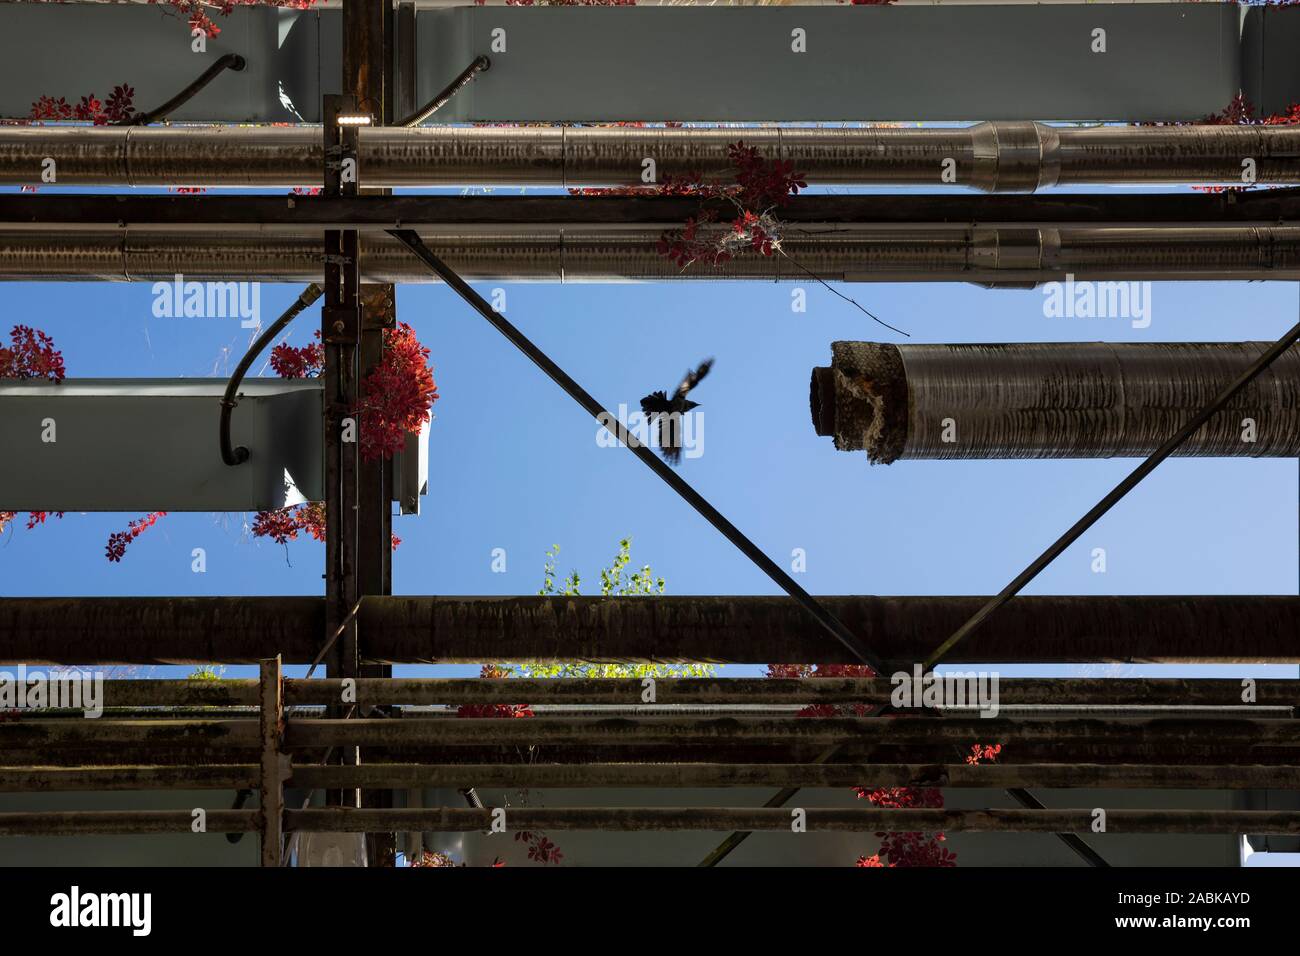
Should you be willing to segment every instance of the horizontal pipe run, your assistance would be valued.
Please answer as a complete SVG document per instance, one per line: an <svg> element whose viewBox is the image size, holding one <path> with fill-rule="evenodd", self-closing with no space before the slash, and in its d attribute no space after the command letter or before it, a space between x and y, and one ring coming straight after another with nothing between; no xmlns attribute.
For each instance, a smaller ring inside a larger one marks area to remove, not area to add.
<svg viewBox="0 0 1300 956"><path fill-rule="evenodd" d="M138 835L193 832L194 818L192 810L98 810L82 811L0 812L0 836L59 836ZM256 832L260 829L260 812L255 810L205 809L205 833L233 833Z"/></svg>
<svg viewBox="0 0 1300 956"><path fill-rule="evenodd" d="M804 808L807 831L847 832L1028 832L1093 834L1095 809L888 809L884 808ZM508 810L507 825L513 831L540 830L640 831L644 830L769 831L791 832L792 808L619 808L520 808ZM307 832L457 832L488 831L493 825L493 808L383 809L286 809L284 830ZM172 811L61 811L0 813L0 836L43 836L132 835L191 832L193 818L190 810ZM1269 835L1300 835L1300 812L1270 810L1153 810L1107 809L1106 833L1247 833ZM208 810L208 833L257 832L258 811Z"/></svg>
<svg viewBox="0 0 1300 956"><path fill-rule="evenodd" d="M289 785L316 788L514 788L593 788L598 787L677 788L910 786L972 788L1146 788L1295 789L1300 786L1300 766L1245 765L1241 766L1156 765L1004 764L833 764L620 763L614 764L521 764L431 765L373 764L356 767L324 766L295 768Z"/></svg>
<svg viewBox="0 0 1300 956"><path fill-rule="evenodd" d="M98 195L41 193L0 195L0 227L13 231L121 230L127 227L152 231L302 231L312 228L351 228L381 232L389 229L470 226L511 226L621 227L644 225L671 228L705 211L725 221L735 217L735 207L728 199L702 200L697 197L601 195L557 196L364 195L352 197L237 195ZM1250 193L1110 193L1003 196L960 194L895 194L801 195L790 198L778 211L781 222L916 228L982 224L1067 228L1081 226L1270 226L1300 220L1300 189L1276 189Z"/></svg>
<svg viewBox="0 0 1300 956"><path fill-rule="evenodd" d="M825 281L962 282L1023 287L1049 281L1158 280L1300 279L1300 226L1128 227L1020 227L952 225L875 227L806 223L786 228L780 255L741 254L717 266L699 262L682 269L658 251L662 227L585 227L527 226L424 228L418 232L432 250L463 278L526 282L596 282L694 279L806 281L810 273ZM231 232L164 231L127 227L112 232L0 230L0 280L43 281L114 281L233 280L300 283L319 281L324 264L321 232L269 232L253 227ZM432 282L436 279L403 245L388 236L375 236L366 242L361 258L362 281L382 283Z"/></svg>
<svg viewBox="0 0 1300 956"><path fill-rule="evenodd" d="M489 764L424 764L300 765L293 768L287 786L311 789L516 788L588 788L889 787L994 788L1026 787L1047 789L1104 788L1300 789L1300 765L1218 765L1080 764L1071 762L1063 764L755 764L709 763ZM250 765L113 766L100 768L32 766L0 767L0 792L54 792L255 788L258 784L258 766Z"/></svg>
<svg viewBox="0 0 1300 956"><path fill-rule="evenodd" d="M930 809L804 808L807 831L970 832L1025 832L1094 834L1095 809ZM512 808L507 811L506 826L512 831L556 830L639 831L643 830L790 831L795 808L704 808L622 807L618 808ZM454 832L487 831L492 827L493 809L331 809L286 810L286 829L316 832ZM1300 835L1300 812L1268 810L1160 810L1106 809L1106 833L1236 833ZM0 815L0 833L4 833L4 820Z"/></svg>
<svg viewBox="0 0 1300 956"><path fill-rule="evenodd" d="M937 716L878 718L839 717L814 719L734 716L608 717L536 717L532 719L456 718L353 719L295 718L287 721L283 746L289 750L322 749L336 746L391 747L438 745L665 744L726 741L839 743L856 741L895 744L950 740L962 744L987 740L1009 741L1090 738L1162 744L1213 736L1219 741L1247 746L1294 746L1300 744L1300 721L1279 718L1217 717L1010 717ZM0 741L13 748L101 746L144 746L185 750L196 747L217 753L256 745L259 721L244 719L201 721L155 720L68 720L36 718L0 725Z"/></svg>
<svg viewBox="0 0 1300 956"><path fill-rule="evenodd" d="M1268 342L1154 343L904 344L833 341L832 364L812 370L810 402L814 429L844 451L865 450L873 464L908 459L979 459L1144 457L1153 453L1271 347ZM1291 347L1173 453L1189 457L1300 457L1300 347ZM1095 294L1112 299L1099 307L1144 310L1149 321L1150 302L1133 304L1123 283Z"/></svg>
<svg viewBox="0 0 1300 956"><path fill-rule="evenodd" d="M363 597L358 618L367 635L364 652L369 663L472 663L544 659L610 662L855 663L845 650L826 638L795 602L785 597L663 596L654 599L577 597ZM1300 597L1281 595L1025 596L1013 598L987 627L957 648L948 663L1127 662L1294 663L1299 659ZM292 665L314 661L324 631L322 598L296 597L10 598L0 602L0 663L125 664L255 663L279 653ZM823 597L818 599L897 667L908 671L985 602L982 596Z"/></svg>
<svg viewBox="0 0 1300 956"><path fill-rule="evenodd" d="M1000 706L1051 705L1071 706L1292 707L1300 705L1300 682L1289 680L1255 680L1250 705L1242 704L1243 682L1235 679L1083 678L999 678ZM359 705L449 705L502 703L641 706L646 688L639 678L360 678L349 688ZM899 685L888 678L660 678L655 680L655 702L670 705L773 705L852 702L887 705ZM257 706L257 683L254 679L181 680L161 679L112 679L104 681L103 702L106 708ZM329 705L343 700L344 682L335 678L305 680L290 678L284 680L285 705Z"/></svg>
<svg viewBox="0 0 1300 956"><path fill-rule="evenodd" d="M951 741L964 747L979 741L1098 739L1169 744L1212 736L1218 741L1246 746L1300 746L1300 722L1288 719L1220 718L1032 718L1018 719L967 717L837 717L808 719L790 718L708 717L569 718L540 717L524 720L485 718L428 718L335 720L303 718L287 721L284 745L289 750L316 749L346 745L366 746L477 745L488 743L522 746L554 744L645 744L706 743L714 740L827 743L868 742L894 744ZM100 731L107 740L118 739L110 730Z"/></svg>
<svg viewBox="0 0 1300 956"><path fill-rule="evenodd" d="M257 788L260 781L259 766L252 764L207 765L183 764L179 765L120 765L100 767L24 766L0 767L0 792L84 792L136 790L212 789L224 790Z"/></svg>
<svg viewBox="0 0 1300 956"><path fill-rule="evenodd" d="M789 161L815 185L966 186L990 192L1026 192L1057 185L1113 183L1241 184L1244 160L1252 160L1258 184L1300 183L1300 128L1293 126L1052 127L1028 122L991 122L967 127L742 128L452 127L359 129L359 178L370 187L505 185L569 187L642 185L645 159L654 159L657 179L733 181L728 146L742 140L768 159ZM324 166L320 129L306 127L180 126L160 128L0 127L0 184L40 184L52 158L58 185L298 187L321 185Z"/></svg>
<svg viewBox="0 0 1300 956"><path fill-rule="evenodd" d="M194 749L212 753L259 746L261 740L258 719L172 720L168 719L116 720L107 718L91 719L37 719L0 723L0 739L7 748L102 746L141 746L189 750Z"/></svg>

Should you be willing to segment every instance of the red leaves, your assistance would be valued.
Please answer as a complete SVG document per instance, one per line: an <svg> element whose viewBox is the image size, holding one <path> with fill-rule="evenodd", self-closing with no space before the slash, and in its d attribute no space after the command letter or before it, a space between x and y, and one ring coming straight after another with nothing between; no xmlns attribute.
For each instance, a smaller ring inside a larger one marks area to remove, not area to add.
<svg viewBox="0 0 1300 956"><path fill-rule="evenodd" d="M168 513L164 511L150 513L141 519L130 521L126 530L114 533L110 536L106 548L106 556L110 562L120 562L125 553L127 546L149 528L153 526L159 518Z"/></svg>
<svg viewBox="0 0 1300 956"><path fill-rule="evenodd" d="M733 166L735 183L728 186L666 180L658 193L662 195L691 195L706 199L727 198L736 206L737 214L726 229L709 228L718 220L714 210L704 209L688 219L682 229L666 231L658 240L658 252L683 269L697 261L716 266L731 259L736 252L749 248L768 257L780 249L780 223L773 213L807 185L803 173L796 172L792 162L783 160L765 160L756 148L739 141L728 146L728 155Z"/></svg>
<svg viewBox="0 0 1300 956"><path fill-rule="evenodd" d="M367 461L391 457L405 447L406 433L418 433L422 425L430 419L430 410L438 395L432 372L427 363L430 350L420 344L411 326L399 322L395 329L385 330L385 347L381 364L371 370L362 383L363 398L357 414L361 455ZM272 369L283 378L315 377L324 369L325 353L317 332L317 341L300 348L281 343L272 350L270 362Z"/></svg>
<svg viewBox="0 0 1300 956"><path fill-rule="evenodd" d="M319 329L315 334L316 341L306 346L296 347L281 343L275 346L271 352L270 366L280 377L293 379L315 377L320 374L324 367L325 356L323 344L319 341L320 337Z"/></svg>
<svg viewBox="0 0 1300 956"><path fill-rule="evenodd" d="M126 84L115 86L107 101L101 101L92 93L82 97L74 107L64 98L55 99L49 96L42 96L33 103L29 117L33 120L67 121L72 120L94 123L100 125L127 120L133 115L133 103L134 89Z"/></svg>
<svg viewBox="0 0 1300 956"><path fill-rule="evenodd" d="M563 857L562 851L543 834L539 832L522 831L515 834L515 840L527 842L529 846L527 855L529 859L543 864L554 863L558 865Z"/></svg>
<svg viewBox="0 0 1300 956"><path fill-rule="evenodd" d="M323 503L312 502L269 511L259 511L255 516L251 532L256 537L268 537L279 545L298 538L300 532L304 532L317 541L326 541L326 515ZM395 535L391 535L391 548L396 551L401 539Z"/></svg>
<svg viewBox="0 0 1300 956"><path fill-rule="evenodd" d="M11 348L0 347L0 379L22 379L45 378L57 384L65 378L64 360L61 352L54 348L52 337L43 332L23 325L15 325L10 333Z"/></svg>
<svg viewBox="0 0 1300 956"><path fill-rule="evenodd" d="M219 15L228 16L237 6L270 6L302 10L310 9L316 0L148 0L149 3L161 3L174 9L180 16L184 17L192 35L197 31L209 39L215 39L221 31L208 14L205 8L215 8Z"/></svg>
<svg viewBox="0 0 1300 956"><path fill-rule="evenodd" d="M976 744L971 746L971 753L965 757L965 762L969 765L977 765L982 762L992 762L997 759L1002 749L1002 744L992 745L984 745Z"/></svg>
<svg viewBox="0 0 1300 956"><path fill-rule="evenodd" d="M363 397L359 415L360 449L363 459L390 458L405 447L406 433L418 433L422 425L430 420L430 410L438 395L432 373L427 363L430 350L420 344L411 326L398 322L396 328L385 331L385 347L381 364L373 369L362 383Z"/></svg>

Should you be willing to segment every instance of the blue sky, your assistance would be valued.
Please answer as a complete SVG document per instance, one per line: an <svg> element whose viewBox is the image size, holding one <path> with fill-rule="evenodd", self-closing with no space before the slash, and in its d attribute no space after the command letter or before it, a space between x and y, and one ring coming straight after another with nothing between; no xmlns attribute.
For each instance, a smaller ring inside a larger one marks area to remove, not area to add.
<svg viewBox="0 0 1300 956"><path fill-rule="evenodd" d="M812 430L807 399L810 368L828 363L831 340L905 341L810 280L805 314L791 311L791 284L708 282L549 285L476 283L481 292L504 288L507 316L610 409L675 383L687 367L713 355L717 364L696 394L705 421L702 457L683 461L681 473L774 559L788 567L793 548L805 549L808 567L799 582L814 594L993 594L1135 465L1136 460L915 462L870 467L864 455L838 452ZM771 594L776 587L626 450L598 446L596 423L450 291L433 284L400 287L399 314L431 349L439 395L431 434L429 492L422 515L394 520L403 543L394 560L394 589L407 594L530 594L538 589L546 548L561 545L560 572L576 567L591 584L624 535L633 538L633 564L650 562L674 594ZM1298 593L1298 469L1296 460L1172 460L1164 464L1026 590L1038 594ZM172 513L132 545L121 565L104 560L104 541L135 515L73 515L29 533L19 525L0 538L0 592L11 595L321 594L322 545L301 540L284 547L249 536L245 516ZM1299 310L1294 283L1154 283L1151 327L1134 330L1126 319L1045 319L1042 291L989 290L961 284L858 284L840 287L916 342L1183 341L1274 339L1294 323ZM223 377L238 359L252 335L234 319L155 318L149 283L10 283L8 321L33 324L54 335L72 377ZM263 320L274 317L300 290L290 284L262 288ZM305 344L319 320L318 305L296 321L288 341ZM1107 550L1107 573L1090 571L1094 547ZM207 572L191 572L191 549L207 551ZM506 550L507 573L490 568L493 548ZM1291 666L1267 670L1294 677Z"/></svg>

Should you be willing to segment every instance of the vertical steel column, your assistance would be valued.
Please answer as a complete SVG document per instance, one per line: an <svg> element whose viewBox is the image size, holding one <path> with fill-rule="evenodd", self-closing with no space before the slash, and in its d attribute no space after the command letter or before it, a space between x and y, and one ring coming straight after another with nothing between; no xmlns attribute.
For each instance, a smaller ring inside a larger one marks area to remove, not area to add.
<svg viewBox="0 0 1300 956"><path fill-rule="evenodd" d="M260 775L261 863L262 867L279 867L282 853L284 800L283 784L288 775L287 759L282 752L283 728L283 686L280 656L261 661L259 682L260 726L262 747Z"/></svg>
<svg viewBox="0 0 1300 956"><path fill-rule="evenodd" d="M321 336L325 351L324 380L325 413L324 417L326 540L326 641L339 632L328 661L330 677L358 677L357 623L351 612L359 597L357 574L358 518L358 449L356 417L359 389L357 366L360 331L358 233L354 230L325 232L325 286ZM357 195L357 127L338 125L339 114L357 112L355 96L325 96L323 107L325 147L324 195L335 197ZM331 791L326 798L331 805L359 806L359 791ZM358 763L356 747L341 748L340 760L346 764ZM331 716L342 718L345 714L341 706L331 708Z"/></svg>
<svg viewBox="0 0 1300 956"><path fill-rule="evenodd" d="M392 119L395 58L393 54L394 16L391 0L354 0L344 6L343 70L342 87L355 97L360 113L370 115L373 125L385 125ZM382 457L372 462L357 459L357 596L391 594L391 463ZM386 284L368 284L360 288L359 374L361 383L383 361L384 332L395 325L395 288ZM396 849L395 834L367 834L367 859L375 866L394 866ZM364 806L385 809L393 807L392 791L374 790L360 794ZM358 668L361 676L371 678L391 678L391 666L371 665ZM358 193L389 194L389 190L362 190L357 183ZM358 656L365 635L356 633Z"/></svg>

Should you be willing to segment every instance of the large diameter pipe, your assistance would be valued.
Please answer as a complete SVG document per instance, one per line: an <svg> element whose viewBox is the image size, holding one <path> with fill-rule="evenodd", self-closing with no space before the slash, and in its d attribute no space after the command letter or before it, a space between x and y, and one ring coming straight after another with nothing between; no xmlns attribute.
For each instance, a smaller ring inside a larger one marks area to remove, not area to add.
<svg viewBox="0 0 1300 956"><path fill-rule="evenodd" d="M366 660L384 663L513 661L533 659L746 663L858 663L846 650L827 636L796 602L786 597L664 596L652 599L576 597L399 597L364 597L358 614ZM958 646L948 662L1295 662L1300 659L1300 595L1214 596L1022 596L1013 598L985 628ZM0 602L0 663L122 664L255 663L277 653L294 665L315 659L324 629L321 597L77 598L10 598ZM888 662L920 662L987 600L982 597L827 597L819 600Z"/></svg>
<svg viewBox="0 0 1300 956"><path fill-rule="evenodd" d="M843 341L832 343L832 366L814 369L811 386L812 418L817 435L833 436L836 448L847 451L865 450L873 464L903 459L1103 458L1148 456L1269 347L1269 343L1091 343L959 345L901 345ZM1287 351L1174 453L1194 457L1300 457L1300 346Z"/></svg>
<svg viewBox="0 0 1300 956"><path fill-rule="evenodd" d="M767 158L790 161L811 183L971 187L992 192L1028 192L1056 185L1107 183L1300 183L1300 126L1054 127L1028 122L987 122L964 128L695 128L499 127L361 128L358 161L361 182L372 187L461 185L596 186L645 185L646 160L654 160L654 178L732 180L728 145L742 140ZM321 185L323 165L321 132L315 127L235 127L101 128L39 126L0 128L0 184L47 183L51 160L57 185L292 187Z"/></svg>
<svg viewBox="0 0 1300 956"><path fill-rule="evenodd" d="M681 269L656 249L663 227L467 227L418 230L428 245L456 272L467 279L552 282L595 282L679 279L809 281L809 273L827 281L951 281L1028 287L1045 281L1300 279L1300 226L1244 227L1004 227L937 224L917 227L868 227L834 224L802 224L787 229L782 251L769 256L746 252L716 267L700 263ZM160 231L128 227L115 231L32 232L21 230L0 231L0 280L43 281L173 281L178 274L189 280L319 281L324 262L321 233L267 233L250 228L221 233ZM388 236L374 236L362 246L362 281L381 283L436 282L436 278L407 249Z"/></svg>

